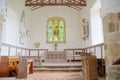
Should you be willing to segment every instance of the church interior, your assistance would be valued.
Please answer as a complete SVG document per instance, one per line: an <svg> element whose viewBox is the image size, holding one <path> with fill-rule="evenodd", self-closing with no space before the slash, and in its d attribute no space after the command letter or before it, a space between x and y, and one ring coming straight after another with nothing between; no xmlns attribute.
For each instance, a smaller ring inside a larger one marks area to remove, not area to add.
<svg viewBox="0 0 120 80"><path fill-rule="evenodd" d="M0 0L0 80L120 80L120 22L120 0Z"/></svg>

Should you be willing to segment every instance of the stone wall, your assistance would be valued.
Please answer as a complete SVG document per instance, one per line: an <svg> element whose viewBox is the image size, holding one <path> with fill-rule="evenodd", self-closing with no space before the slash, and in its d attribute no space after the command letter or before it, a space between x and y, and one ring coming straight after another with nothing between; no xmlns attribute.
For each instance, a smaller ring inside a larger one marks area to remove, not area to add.
<svg viewBox="0 0 120 80"><path fill-rule="evenodd" d="M120 78L120 64L113 65L113 63L120 59L120 13L110 13L106 15L103 19L103 24L104 28L103 26L104 33L105 49L106 67L106 80L119 80Z"/></svg>

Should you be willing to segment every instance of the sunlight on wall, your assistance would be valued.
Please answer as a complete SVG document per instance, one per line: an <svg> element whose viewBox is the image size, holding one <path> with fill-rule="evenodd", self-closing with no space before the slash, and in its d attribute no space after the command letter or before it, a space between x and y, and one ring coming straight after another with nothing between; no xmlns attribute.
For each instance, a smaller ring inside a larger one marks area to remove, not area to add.
<svg viewBox="0 0 120 80"><path fill-rule="evenodd" d="M93 6L90 11L91 15L91 25L92 39L92 45L99 44L99 43L103 43L103 31L102 18L100 16L101 4L100 0L97 0Z"/></svg>

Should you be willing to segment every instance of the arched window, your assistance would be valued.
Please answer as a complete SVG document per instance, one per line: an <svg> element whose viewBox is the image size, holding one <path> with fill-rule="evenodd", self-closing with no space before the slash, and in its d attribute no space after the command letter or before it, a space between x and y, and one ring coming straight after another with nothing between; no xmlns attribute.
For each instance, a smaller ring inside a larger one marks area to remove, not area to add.
<svg viewBox="0 0 120 80"><path fill-rule="evenodd" d="M47 43L65 43L66 41L65 27L65 20L61 17L50 17L47 21Z"/></svg>

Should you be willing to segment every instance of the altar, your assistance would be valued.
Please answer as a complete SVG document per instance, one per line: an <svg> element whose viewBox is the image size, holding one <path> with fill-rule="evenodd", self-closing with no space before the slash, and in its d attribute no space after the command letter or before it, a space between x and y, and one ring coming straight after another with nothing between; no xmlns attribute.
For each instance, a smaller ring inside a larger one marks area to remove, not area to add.
<svg viewBox="0 0 120 80"><path fill-rule="evenodd" d="M67 54L66 56L67 52L63 51L47 51L49 52L45 52L44 61L44 62L49 63L66 63L67 61Z"/></svg>

